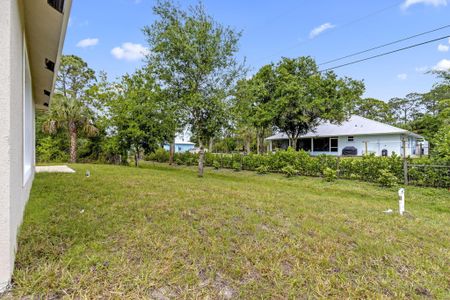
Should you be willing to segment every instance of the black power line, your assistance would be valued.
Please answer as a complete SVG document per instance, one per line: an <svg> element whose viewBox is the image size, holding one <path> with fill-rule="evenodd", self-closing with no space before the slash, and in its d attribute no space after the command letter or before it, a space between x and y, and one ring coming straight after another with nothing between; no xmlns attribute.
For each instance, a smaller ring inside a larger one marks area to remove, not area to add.
<svg viewBox="0 0 450 300"><path fill-rule="evenodd" d="M342 28L344 28L367 19L375 16L393 8L398 6L399 5L404 2L404 0L400 0L388 6L358 18L345 23L341 25L337 25L336 29L332 31L327 31L323 33L320 35L321 37L332 32L334 32ZM258 62L282 53L287 50L295 49L299 46L315 41L317 39L310 39L308 40L299 42L294 44L272 54L261 57L257 60Z"/></svg>
<svg viewBox="0 0 450 300"><path fill-rule="evenodd" d="M327 64L338 61L355 56L369 52L375 50L382 48L402 42L408 40L421 36L428 34L445 29L450 27L450 24L441 27L417 34L404 38L391 42L381 45L364 50L357 52L341 57L334 59L318 64L319 66Z"/></svg>
<svg viewBox="0 0 450 300"><path fill-rule="evenodd" d="M413 48L427 44L441 40L445 39L450 37L450 35L447 35L442 37L434 39L419 43L408 46L383 53L369 57L357 60L347 63L332 67L324 69L318 72L325 72L331 70L358 63L372 59L384 56L395 53Z"/></svg>

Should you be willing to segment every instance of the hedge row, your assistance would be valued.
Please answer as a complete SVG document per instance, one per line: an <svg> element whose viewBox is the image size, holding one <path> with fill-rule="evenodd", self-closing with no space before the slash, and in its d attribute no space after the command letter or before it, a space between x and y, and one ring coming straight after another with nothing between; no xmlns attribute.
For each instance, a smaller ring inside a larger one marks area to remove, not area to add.
<svg viewBox="0 0 450 300"><path fill-rule="evenodd" d="M205 158L205 165L223 168L235 169L238 165L243 170L256 170L262 166L270 172L281 172L286 167L290 167L296 170L298 175L311 176L323 176L324 170L331 169L335 171L338 178L351 179L356 179L371 182L378 182L382 176L386 175L386 171L396 177L399 184L404 181L403 159L399 156L379 157L372 155L367 155L362 157L342 158L328 155L310 156L307 152L288 150L274 153L261 155L253 154L246 155L238 154L218 154L206 153ZM414 160L408 159L409 168L408 177L411 184L424 186L443 187L450 187L450 165L446 163L433 161L427 158L426 159ZM175 153L175 162L180 165L195 165L198 161L198 155L190 153ZM169 153L161 149L147 156L148 160L163 162L168 162L169 158ZM414 167L415 164L423 165L429 167ZM436 164L444 164L444 167L435 167Z"/></svg>

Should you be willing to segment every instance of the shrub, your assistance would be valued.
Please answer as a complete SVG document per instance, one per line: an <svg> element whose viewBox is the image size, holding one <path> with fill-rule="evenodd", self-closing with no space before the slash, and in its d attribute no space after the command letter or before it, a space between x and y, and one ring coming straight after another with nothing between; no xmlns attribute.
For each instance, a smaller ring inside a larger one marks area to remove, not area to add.
<svg viewBox="0 0 450 300"><path fill-rule="evenodd" d="M160 162L168 162L169 160L169 152L162 148L158 148L154 153L152 153L146 157L146 159L155 161Z"/></svg>
<svg viewBox="0 0 450 300"><path fill-rule="evenodd" d="M256 168L257 173L260 174L265 174L269 172L269 167L264 165L260 165L260 166Z"/></svg>
<svg viewBox="0 0 450 300"><path fill-rule="evenodd" d="M212 165L213 165L214 169L218 170L221 166L220 167L220 162L216 160L215 160Z"/></svg>
<svg viewBox="0 0 450 300"><path fill-rule="evenodd" d="M216 162L220 162L221 168L235 169L236 171L245 170L265 171L265 165L268 170L282 172L286 174L283 170L286 166L296 171L293 173L308 176L325 176L325 170L330 169L334 171L339 170L336 174L341 178L361 180L371 182L379 182L380 177L386 177L382 171L388 171L391 175L395 177L397 182L403 181L403 159L397 155L393 155L389 157L378 157L372 154L356 158L339 158L327 155L322 155L315 157L310 156L306 151L296 151L289 149L290 150L260 155L256 154L243 155L239 154L222 154L206 153L205 166L210 166L215 167ZM410 184L427 186L442 187L450 187L449 160L424 158L418 159L408 159L408 164L415 164L420 166L409 166L408 171L408 175ZM175 153L175 161L179 164L194 165L198 160L198 154L186 153ZM156 152L148 155L148 159L160 162L167 162L169 158L169 153L159 148ZM39 153L41 158L47 158L49 155L45 153L45 147L41 147ZM437 165L444 166L436 168L428 165Z"/></svg>
<svg viewBox="0 0 450 300"><path fill-rule="evenodd" d="M294 176L298 174L298 170L296 170L293 166L289 165L282 168L282 171L288 178Z"/></svg>
<svg viewBox="0 0 450 300"><path fill-rule="evenodd" d="M337 171L332 169L328 167L326 167L323 171L323 177L327 182L331 182L336 180L337 178Z"/></svg>
<svg viewBox="0 0 450 300"><path fill-rule="evenodd" d="M68 158L68 154L60 150L58 146L58 142L50 136L40 139L37 144L36 149L36 160L39 162L62 161L67 161L69 157Z"/></svg>
<svg viewBox="0 0 450 300"><path fill-rule="evenodd" d="M256 170L256 169L264 164L268 156L266 155L248 154L250 155L246 155L242 156L242 168L246 170Z"/></svg>
<svg viewBox="0 0 450 300"><path fill-rule="evenodd" d="M234 163L233 161L232 168L233 170L237 172L241 171L242 168L240 163L236 161Z"/></svg>
<svg viewBox="0 0 450 300"><path fill-rule="evenodd" d="M352 173L353 174L350 174L349 178L353 180L359 180L360 178L360 176L356 174Z"/></svg>
<svg viewBox="0 0 450 300"><path fill-rule="evenodd" d="M186 165L189 166L193 165L194 162L192 158L188 157L185 161Z"/></svg>
<svg viewBox="0 0 450 300"><path fill-rule="evenodd" d="M206 166L213 166L214 168L214 164L217 160L218 163L218 156L214 154L209 152L205 152L205 154L204 161ZM220 167L220 162L219 165ZM191 154L190 152L189 154Z"/></svg>
<svg viewBox="0 0 450 300"><path fill-rule="evenodd" d="M397 185L398 180L396 176L392 174L389 170L388 170L385 169L380 171L380 174L378 178L378 182L381 186L388 187L392 187Z"/></svg>
<svg viewBox="0 0 450 300"><path fill-rule="evenodd" d="M175 163L178 165L183 165L184 163L182 159L178 158L175 160Z"/></svg>

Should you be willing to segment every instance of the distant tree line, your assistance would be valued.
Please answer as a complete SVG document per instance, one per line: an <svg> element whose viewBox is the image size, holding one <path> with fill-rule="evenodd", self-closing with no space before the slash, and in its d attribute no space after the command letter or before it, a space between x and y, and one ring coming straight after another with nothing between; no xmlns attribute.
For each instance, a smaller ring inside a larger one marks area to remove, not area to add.
<svg viewBox="0 0 450 300"><path fill-rule="evenodd" d="M402 98L393 98L386 102L376 99L371 98L358 100L354 108L354 113L367 118L397 126L414 132L424 136L431 144L431 148L434 155L450 158L450 151L450 70L446 71L432 71L429 75L434 75L438 78L438 82L434 84L430 91L423 93L411 93Z"/></svg>

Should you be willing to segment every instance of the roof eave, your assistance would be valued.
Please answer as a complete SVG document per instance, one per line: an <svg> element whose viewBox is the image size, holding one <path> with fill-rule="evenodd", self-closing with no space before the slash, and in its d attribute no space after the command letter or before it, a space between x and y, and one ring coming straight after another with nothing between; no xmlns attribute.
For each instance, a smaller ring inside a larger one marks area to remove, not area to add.
<svg viewBox="0 0 450 300"><path fill-rule="evenodd" d="M23 10L25 34L27 45L28 54L33 87L33 96L37 109L46 109L50 103L51 97L55 83L58 70L71 9L72 0L65 0L62 13L54 8L45 0L35 0L31 1L23 1ZM54 70L52 71L46 68L45 59L54 62ZM44 90L50 91L50 96L44 94Z"/></svg>
<svg viewBox="0 0 450 300"><path fill-rule="evenodd" d="M330 137L351 136L361 136L382 135L386 135L405 134L416 137L417 138L425 138L422 136L406 130L401 130L403 131L393 132L388 132L368 133L358 134L352 133L339 134L315 135L308 135L298 137L300 138L313 138ZM290 139L286 136L272 136L264 139L268 141L273 140L283 140Z"/></svg>

